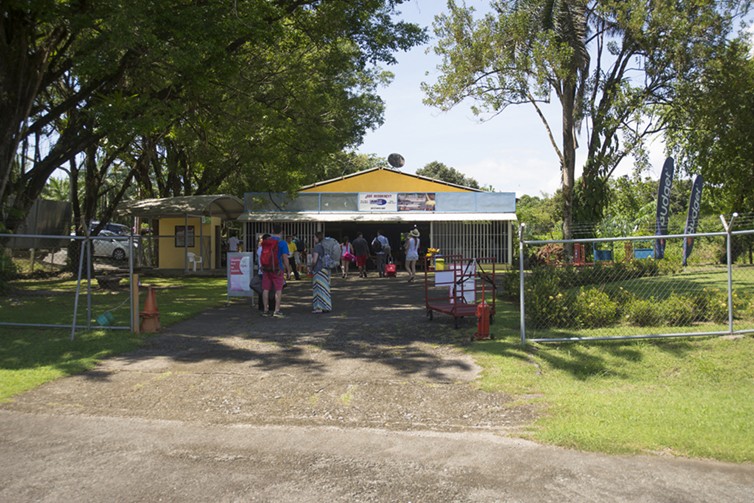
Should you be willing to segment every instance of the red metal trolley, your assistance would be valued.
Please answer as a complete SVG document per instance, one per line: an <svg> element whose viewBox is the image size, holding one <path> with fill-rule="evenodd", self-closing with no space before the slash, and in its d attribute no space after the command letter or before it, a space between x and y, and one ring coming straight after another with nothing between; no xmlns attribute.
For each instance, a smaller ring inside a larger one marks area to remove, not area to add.
<svg viewBox="0 0 754 503"><path fill-rule="evenodd" d="M439 260L435 262L434 274L429 273L432 258L427 258L427 263L424 269L425 273L425 299L428 319L432 320L435 312L446 313L454 318L454 325L457 329L461 319L468 316L476 317L477 305L483 299L490 306L491 322L495 312L495 258L464 258L460 255L443 257L444 263L441 268Z"/></svg>

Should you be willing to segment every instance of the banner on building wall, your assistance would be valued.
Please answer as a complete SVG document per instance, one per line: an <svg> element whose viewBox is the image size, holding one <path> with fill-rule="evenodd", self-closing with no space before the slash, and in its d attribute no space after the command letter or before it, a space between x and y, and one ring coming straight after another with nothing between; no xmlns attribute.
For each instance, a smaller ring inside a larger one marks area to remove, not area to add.
<svg viewBox="0 0 754 503"><path fill-rule="evenodd" d="M359 200L358 207L359 211L378 212L393 212L397 211L397 193L359 193Z"/></svg>
<svg viewBox="0 0 754 503"><path fill-rule="evenodd" d="M436 193L398 193L398 211L435 211L436 203Z"/></svg>
<svg viewBox="0 0 754 503"><path fill-rule="evenodd" d="M237 252L227 254L227 293L229 297L234 296L249 297L254 294L250 286L251 275L254 273L253 268L253 252Z"/></svg>
<svg viewBox="0 0 754 503"><path fill-rule="evenodd" d="M670 203L670 196L674 172L674 161L672 157L668 157L663 166L659 182L656 221L656 234L658 236L667 234L667 228L669 219ZM654 252L654 259L660 259L664 258L664 254L666 239L657 239L655 243Z"/></svg>
<svg viewBox="0 0 754 503"><path fill-rule="evenodd" d="M697 175L693 183L689 201L689 205L685 229L685 234L695 234L697 229L700 213L700 208L703 185L703 176ZM683 266L687 266L687 260L693 249L694 238L687 236L683 242Z"/></svg>

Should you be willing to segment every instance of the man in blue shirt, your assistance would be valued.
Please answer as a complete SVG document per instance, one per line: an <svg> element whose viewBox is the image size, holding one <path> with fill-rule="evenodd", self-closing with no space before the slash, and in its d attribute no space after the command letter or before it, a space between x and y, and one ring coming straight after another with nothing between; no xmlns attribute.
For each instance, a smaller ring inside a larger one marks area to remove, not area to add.
<svg viewBox="0 0 754 503"><path fill-rule="evenodd" d="M286 242L283 238L280 224L273 224L273 230L271 238L278 241L278 262L279 267L274 271L264 271L262 279L262 297L264 309L263 315L269 316L269 296L270 290L274 291L275 304L275 310L272 316L279 318L284 317L280 310L282 294L282 290L285 283L284 272L289 269L289 250Z"/></svg>

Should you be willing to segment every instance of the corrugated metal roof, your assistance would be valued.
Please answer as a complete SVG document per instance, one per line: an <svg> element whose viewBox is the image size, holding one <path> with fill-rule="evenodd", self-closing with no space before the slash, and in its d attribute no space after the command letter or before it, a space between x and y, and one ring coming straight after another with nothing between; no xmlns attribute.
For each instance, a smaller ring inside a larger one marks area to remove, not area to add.
<svg viewBox="0 0 754 503"><path fill-rule="evenodd" d="M242 200L234 196L228 195L198 195L124 202L118 208L118 213L143 218L171 217L189 215L214 216L222 216L226 219L235 219L244 213L244 206Z"/></svg>
<svg viewBox="0 0 754 503"><path fill-rule="evenodd" d="M304 221L323 222L386 222L403 223L457 221L517 221L516 213L467 213L399 212L388 213L350 212L265 212L263 213L244 213L238 217L238 221L250 222L254 221L263 222L300 222Z"/></svg>

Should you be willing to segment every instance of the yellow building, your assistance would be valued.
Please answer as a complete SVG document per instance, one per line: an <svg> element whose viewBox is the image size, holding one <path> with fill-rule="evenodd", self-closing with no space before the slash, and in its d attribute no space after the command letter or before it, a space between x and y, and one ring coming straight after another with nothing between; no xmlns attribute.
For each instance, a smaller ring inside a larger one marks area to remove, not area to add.
<svg viewBox="0 0 754 503"><path fill-rule="evenodd" d="M360 231L369 242L380 229L390 242L396 262L402 261L401 244L406 233L415 227L421 232L421 249L439 248L444 255L456 254L466 257L491 257L502 263L511 263L513 223L516 219L515 210L515 192L488 192L387 168L375 168L302 187L295 198L281 193L247 193L244 197L244 212L238 219L245 223L246 249L255 249L258 236L270 231L273 223L281 223L286 234L296 235L310 245L312 235L318 230L341 241L346 235L352 240Z"/></svg>
<svg viewBox="0 0 754 503"><path fill-rule="evenodd" d="M140 265L149 265L163 269L203 270L224 269L226 227L229 223L236 224L236 220L243 212L243 202L234 196L224 195L205 195L143 200L124 203L118 211L134 218L135 228L140 228L143 223L150 228L151 232L142 236L140 240Z"/></svg>

